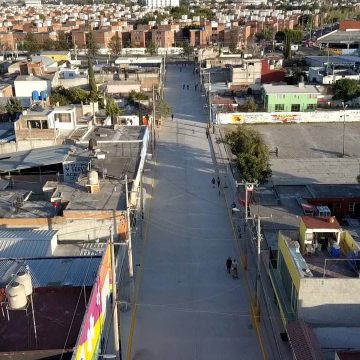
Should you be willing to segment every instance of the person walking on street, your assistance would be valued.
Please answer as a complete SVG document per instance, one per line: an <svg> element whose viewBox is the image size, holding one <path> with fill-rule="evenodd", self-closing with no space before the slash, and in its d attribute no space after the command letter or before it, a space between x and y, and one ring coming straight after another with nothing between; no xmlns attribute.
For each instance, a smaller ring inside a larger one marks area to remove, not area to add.
<svg viewBox="0 0 360 360"><path fill-rule="evenodd" d="M187 83L187 90L189 90L189 85Z"/></svg>
<svg viewBox="0 0 360 360"><path fill-rule="evenodd" d="M220 179L218 175L217 180L217 185L219 189L220 186Z"/></svg>
<svg viewBox="0 0 360 360"><path fill-rule="evenodd" d="M232 260L230 256L229 256L226 261L226 266L228 274L230 274L232 264Z"/></svg>
<svg viewBox="0 0 360 360"><path fill-rule="evenodd" d="M185 84L183 84L183 91L185 88Z"/></svg>
<svg viewBox="0 0 360 360"><path fill-rule="evenodd" d="M174 119L174 114L171 114L172 122Z"/></svg>
<svg viewBox="0 0 360 360"><path fill-rule="evenodd" d="M214 177L213 177L211 181L213 186L214 188L215 186L216 181Z"/></svg>
<svg viewBox="0 0 360 360"><path fill-rule="evenodd" d="M234 279L238 278L237 263L236 259L235 258L232 260L231 271L232 275L233 279Z"/></svg>
<svg viewBox="0 0 360 360"><path fill-rule="evenodd" d="M209 131L207 127L206 129L206 134L207 140L209 137Z"/></svg>

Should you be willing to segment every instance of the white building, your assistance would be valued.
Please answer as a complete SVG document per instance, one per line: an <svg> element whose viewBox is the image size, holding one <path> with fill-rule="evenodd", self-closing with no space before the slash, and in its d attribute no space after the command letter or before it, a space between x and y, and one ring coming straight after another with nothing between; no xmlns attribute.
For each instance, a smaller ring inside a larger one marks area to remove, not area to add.
<svg viewBox="0 0 360 360"><path fill-rule="evenodd" d="M39 94L43 91L46 91L47 96L50 96L52 87L58 86L58 74L53 74L51 75L19 75L14 82L15 94L16 97L27 97L32 98L32 92L36 90Z"/></svg>
<svg viewBox="0 0 360 360"><path fill-rule="evenodd" d="M175 7L179 6L179 0L146 0L146 6L149 8L160 8L171 7Z"/></svg>
<svg viewBox="0 0 360 360"><path fill-rule="evenodd" d="M40 6L42 5L41 0L25 0L25 6Z"/></svg>

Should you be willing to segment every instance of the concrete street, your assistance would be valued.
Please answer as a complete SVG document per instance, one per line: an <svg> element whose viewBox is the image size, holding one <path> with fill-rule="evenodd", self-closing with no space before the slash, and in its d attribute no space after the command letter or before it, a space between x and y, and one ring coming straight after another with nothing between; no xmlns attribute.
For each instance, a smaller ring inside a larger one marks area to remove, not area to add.
<svg viewBox="0 0 360 360"><path fill-rule="evenodd" d="M142 248L135 252L135 263L137 264L135 305L131 313L123 314L125 323L130 327L129 340L122 346L125 359L215 360L224 359L261 359L262 355L256 331L253 326L250 309L249 293L243 272L239 264L239 279L234 281L226 271L225 261L228 256L237 256L231 227L223 196L211 183L212 176L217 177L205 129L208 117L204 109L199 87L194 91L195 78L192 67L183 67L180 73L180 66L168 65L165 87L165 99L171 104L175 118L173 122L169 118L158 131L156 165L151 169L154 185L150 210L145 216L144 237ZM182 84L190 84L190 89L182 89Z"/></svg>

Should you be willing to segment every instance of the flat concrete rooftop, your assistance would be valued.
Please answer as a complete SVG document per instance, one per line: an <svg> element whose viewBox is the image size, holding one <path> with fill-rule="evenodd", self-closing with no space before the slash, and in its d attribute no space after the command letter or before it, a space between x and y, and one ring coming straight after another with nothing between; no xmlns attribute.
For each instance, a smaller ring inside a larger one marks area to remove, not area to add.
<svg viewBox="0 0 360 360"><path fill-rule="evenodd" d="M294 185L315 183L334 184L352 184L357 183L356 178L360 171L360 123L347 122L345 129L345 157L342 157L343 135L343 123L282 124L262 124L251 126L261 133L271 152L278 148L278 157L271 155L271 166L273 173L271 180L272 184L287 184ZM224 133L231 132L237 126L229 125L223 125Z"/></svg>
<svg viewBox="0 0 360 360"><path fill-rule="evenodd" d="M92 131L87 132L84 137L80 141L80 143L88 143L90 139L94 139L98 142L104 143L109 142L117 142L124 141L122 142L135 141L142 141L145 131L146 126L119 126L114 129L110 127L95 127L90 130Z"/></svg>

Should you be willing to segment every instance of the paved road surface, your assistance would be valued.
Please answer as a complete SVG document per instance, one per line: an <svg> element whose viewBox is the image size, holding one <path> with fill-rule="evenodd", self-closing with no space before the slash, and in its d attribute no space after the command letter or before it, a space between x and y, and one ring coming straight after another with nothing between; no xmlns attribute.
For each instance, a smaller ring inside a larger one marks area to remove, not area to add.
<svg viewBox="0 0 360 360"><path fill-rule="evenodd" d="M127 359L177 360L262 359L259 344L251 319L248 292L241 271L239 280L234 280L226 273L225 260L230 255L235 257L235 247L224 199L210 183L215 170L205 133L206 116L199 91L194 91L195 79L189 66L180 72L177 66L169 64L165 88L165 98L172 105L175 119L166 121L159 133L157 145L157 166L154 174L155 184L150 214L147 219L147 234L142 258L134 259L140 265L137 277L138 285L137 305L133 317ZM189 83L191 90L182 89L182 83Z"/></svg>

